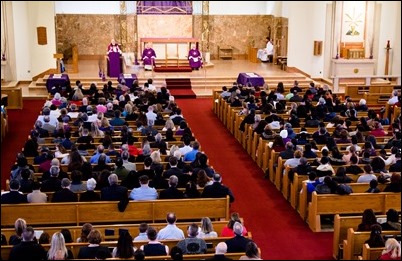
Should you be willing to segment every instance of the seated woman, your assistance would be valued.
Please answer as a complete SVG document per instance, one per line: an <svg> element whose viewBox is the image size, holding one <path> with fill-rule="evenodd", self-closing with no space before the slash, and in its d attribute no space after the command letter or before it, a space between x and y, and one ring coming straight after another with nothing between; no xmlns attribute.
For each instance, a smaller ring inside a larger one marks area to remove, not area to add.
<svg viewBox="0 0 402 261"><path fill-rule="evenodd" d="M99 246L102 240L102 236L99 230L95 229L94 229L92 230L91 230L88 236L88 240L89 244L88 246L80 247L78 255L78 259L96 259L98 255L101 255L106 257L107 258L111 258L112 256L108 247L103 246Z"/></svg>
<svg viewBox="0 0 402 261"><path fill-rule="evenodd" d="M373 210L374 209L365 209L362 215L362 220L360 224L358 226L357 231L371 231L371 226L375 224L379 224L377 221L376 216Z"/></svg>
<svg viewBox="0 0 402 261"><path fill-rule="evenodd" d="M231 217L226 227L224 227L221 233L221 237L234 237L233 226L235 222L237 222L241 223L239 213L235 212L231 214ZM243 236L246 236L248 232L247 231L246 227L243 226Z"/></svg>
<svg viewBox="0 0 402 261"><path fill-rule="evenodd" d="M197 49L195 44L192 44L190 49L188 55L189 64L193 71L194 70L200 70L198 69L202 67L202 57L201 52Z"/></svg>

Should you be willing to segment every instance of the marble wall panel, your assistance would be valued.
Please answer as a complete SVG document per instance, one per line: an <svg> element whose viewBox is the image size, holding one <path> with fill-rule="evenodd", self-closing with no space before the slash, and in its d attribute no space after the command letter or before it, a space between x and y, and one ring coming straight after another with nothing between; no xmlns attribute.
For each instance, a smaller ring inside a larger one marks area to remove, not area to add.
<svg viewBox="0 0 402 261"><path fill-rule="evenodd" d="M119 19L117 15L81 15L83 14L76 15L58 14L56 17L56 39L57 47L56 45L57 52L64 52L70 48L73 44L77 45L79 55L97 55L106 54L108 45L113 37L118 41L120 33Z"/></svg>
<svg viewBox="0 0 402 261"><path fill-rule="evenodd" d="M287 19L270 15L209 15L209 50L212 59L216 59L217 55L218 46L231 45L236 58L244 58L249 45L259 48L265 48L265 39L268 35L270 26L271 34L275 42L278 38L287 39ZM106 53L107 46L113 36L119 43L121 38L120 27L120 20L119 15L106 15L58 14L56 17L56 30L57 52L65 52L73 43L78 46L79 55L102 55ZM127 24L127 44L124 51L134 51L136 39L138 44L140 37L193 37L202 39L202 15L166 15L162 16L148 15L128 15L126 20ZM204 53L207 47L201 43L201 48Z"/></svg>

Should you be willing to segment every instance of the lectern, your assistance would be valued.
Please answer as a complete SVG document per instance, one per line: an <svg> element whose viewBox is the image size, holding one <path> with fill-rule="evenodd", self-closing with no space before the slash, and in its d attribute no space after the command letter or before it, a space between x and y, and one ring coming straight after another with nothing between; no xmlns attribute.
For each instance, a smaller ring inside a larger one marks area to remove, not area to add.
<svg viewBox="0 0 402 261"><path fill-rule="evenodd" d="M110 77L119 77L123 70L122 69L122 60L119 52L109 52L107 56L107 75Z"/></svg>

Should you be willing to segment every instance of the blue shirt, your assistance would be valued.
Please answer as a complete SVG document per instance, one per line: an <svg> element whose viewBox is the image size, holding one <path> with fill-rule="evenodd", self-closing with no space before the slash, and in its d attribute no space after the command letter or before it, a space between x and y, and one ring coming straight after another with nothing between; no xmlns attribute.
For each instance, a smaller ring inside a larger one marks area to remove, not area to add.
<svg viewBox="0 0 402 261"><path fill-rule="evenodd" d="M158 194L155 188L150 187L147 185L141 185L141 187L133 189L130 194L129 199L136 200L153 200L157 199L158 195Z"/></svg>
<svg viewBox="0 0 402 261"><path fill-rule="evenodd" d="M132 240L134 241L147 241L149 240L147 236L147 232L143 232L145 233L139 233L139 235Z"/></svg>
<svg viewBox="0 0 402 261"><path fill-rule="evenodd" d="M92 164L97 164L100 156L101 154L99 153L97 153L91 157L90 162ZM111 163L111 161L110 157L106 155L106 163Z"/></svg>
<svg viewBox="0 0 402 261"><path fill-rule="evenodd" d="M168 224L165 228L161 229L158 234L157 237L158 240L171 239L179 239L181 240L185 238L184 233L181 229L180 229L174 224Z"/></svg>
<svg viewBox="0 0 402 261"><path fill-rule="evenodd" d="M192 150L188 152L184 155L184 159L182 160L187 161L194 161L196 157L196 154L200 151L198 150L192 149L194 150Z"/></svg>

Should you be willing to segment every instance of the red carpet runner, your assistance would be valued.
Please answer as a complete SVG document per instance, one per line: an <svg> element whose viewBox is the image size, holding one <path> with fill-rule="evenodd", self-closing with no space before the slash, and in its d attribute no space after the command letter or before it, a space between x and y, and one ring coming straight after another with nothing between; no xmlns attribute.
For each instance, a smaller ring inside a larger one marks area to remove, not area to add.
<svg viewBox="0 0 402 261"><path fill-rule="evenodd" d="M180 78L175 79L169 78L171 79L166 79L166 82L167 88L170 92L175 98L176 99L190 98L192 99L197 98L195 94L192 90L191 84L191 80L188 78L178 79Z"/></svg>
<svg viewBox="0 0 402 261"><path fill-rule="evenodd" d="M189 66L156 66L155 68L154 66L154 71L157 72L191 72L192 70L193 69Z"/></svg>
<svg viewBox="0 0 402 261"><path fill-rule="evenodd" d="M10 175L11 166L15 163L16 156L21 150L24 146L25 142L28 138L31 129L33 129L34 124L45 101L43 100L23 100L23 110L15 109L11 110L7 110L9 126L9 130L1 145L1 188L5 190L5 185L6 179L9 179Z"/></svg>
<svg viewBox="0 0 402 261"><path fill-rule="evenodd" d="M276 260L332 260L332 232L315 233L311 232L307 225L285 199L273 184L263 178L263 173L237 141L227 130L212 111L212 98L200 98L195 101L186 99L178 100L177 102L196 137L200 142L202 149L207 154L214 169L223 175L223 183L231 188L235 197L235 201L231 207L231 212L238 211L245 221L245 226L252 234L254 240L261 249L263 259Z"/></svg>

